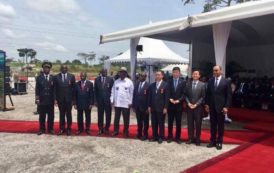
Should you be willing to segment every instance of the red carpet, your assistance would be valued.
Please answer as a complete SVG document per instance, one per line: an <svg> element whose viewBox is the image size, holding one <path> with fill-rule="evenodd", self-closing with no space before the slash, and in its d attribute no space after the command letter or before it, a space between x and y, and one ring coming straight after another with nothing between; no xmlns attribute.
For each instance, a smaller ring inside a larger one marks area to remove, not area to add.
<svg viewBox="0 0 274 173"><path fill-rule="evenodd" d="M274 169L274 135L266 135L250 143L244 144L230 151L220 155L214 158L194 166L182 172L185 173L194 173L198 172L205 173L219 172L226 173L272 173Z"/></svg>
<svg viewBox="0 0 274 173"><path fill-rule="evenodd" d="M235 144L241 144L240 146L216 157L208 160L192 167L182 172L191 173L201 172L208 173L214 172L231 173L238 173L247 172L254 173L260 172L267 173L273 172L274 168L273 162L274 158L274 135L271 135L260 132L242 131L231 131L225 131L224 143ZM0 132L19 133L37 133L38 129L38 122L34 121L12 121L0 120ZM131 125L129 129L130 134L130 138L134 138L136 135L137 125ZM201 136L203 142L208 142L209 136L209 130L203 130L202 133L202 138ZM97 132L97 124L92 124L91 129L91 135L95 136ZM187 129L182 129L182 139L186 140L187 133ZM73 133L75 133L77 125L73 122L72 129ZM55 130L59 129L58 128L58 123L55 123ZM121 133L116 137L120 138L122 137ZM123 126L120 126L120 130L123 131ZM151 136L151 129L150 127L149 135ZM111 126L111 133L114 126Z"/></svg>
<svg viewBox="0 0 274 173"><path fill-rule="evenodd" d="M274 133L274 124L273 122L267 123L269 122L262 122L256 121L258 122L251 122L244 125L244 128L252 130L260 131L265 132Z"/></svg>
<svg viewBox="0 0 274 173"><path fill-rule="evenodd" d="M274 121L274 114L273 112L265 111L252 110L248 109L238 108L231 108L229 111L229 117L237 121L243 122L245 123L244 128L251 130L274 133L274 125L273 127Z"/></svg>
<svg viewBox="0 0 274 173"><path fill-rule="evenodd" d="M21 133L37 133L38 129L38 122L34 121L12 121L0 120L0 132ZM253 139L261 137L265 133L246 131L225 131L224 143L231 144L242 144L253 140ZM201 138L202 142L209 142L210 133L209 130L204 130L203 129ZM130 125L129 132L130 137L128 138L135 138L137 130L137 126L135 125ZM91 127L91 134L92 136L96 136L97 132L97 124L92 124ZM185 140L187 139L187 131L186 129L182 129L182 139ZM77 128L77 124L73 122L72 129L73 134L75 134ZM116 137L122 137L122 133L123 127L121 124L120 129L120 135ZM55 130L57 131L58 127L58 123L55 123ZM151 137L152 132L151 131L151 127L149 131L149 136ZM110 131L111 133L113 130L113 126L111 126ZM167 134L167 127L166 130L165 134ZM83 133L84 137L85 133Z"/></svg>
<svg viewBox="0 0 274 173"><path fill-rule="evenodd" d="M230 117L234 120L236 120L244 122L256 121L267 122L273 122L274 124L274 113L269 111L261 111L248 109L240 108L230 108L229 111L229 117Z"/></svg>

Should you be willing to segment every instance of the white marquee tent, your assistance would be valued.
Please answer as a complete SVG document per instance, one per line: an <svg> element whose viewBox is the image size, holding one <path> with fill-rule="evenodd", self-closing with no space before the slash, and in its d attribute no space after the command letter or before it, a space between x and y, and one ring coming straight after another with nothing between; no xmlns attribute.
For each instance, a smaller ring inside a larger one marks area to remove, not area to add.
<svg viewBox="0 0 274 173"><path fill-rule="evenodd" d="M274 72L270 64L274 64L274 6L274 0L262 0L256 1L248 2L224 8L210 12L177 19L159 22L108 34L102 35L101 38L100 43L104 43L128 39L130 39L131 55L131 70L136 66L136 46L140 37L147 37L171 41L190 44L191 45L190 54L190 67L198 67L205 60L207 60L222 66L224 68L228 60L231 61L237 61L247 69L256 69L258 75L269 74L274 75ZM134 74L134 69L130 72Z"/></svg>
<svg viewBox="0 0 274 173"><path fill-rule="evenodd" d="M142 37L139 42L138 45L142 45L143 49L143 51L137 52L137 62L140 63L145 63L149 65L152 65L156 63L179 64L188 64L189 60L185 58L184 58L179 55L175 53L169 48L166 45L162 40L155 39ZM123 53L122 54L115 57L109 59L109 60L105 61L105 63L117 63L130 62L130 49L129 49Z"/></svg>
<svg viewBox="0 0 274 173"><path fill-rule="evenodd" d="M137 45L141 45L143 50L139 52L135 52L137 53L137 63L144 65L150 68L147 69L149 76L149 81L153 81L153 70L152 66L156 66L160 64L188 64L189 60L180 56L172 51L170 48L168 48L166 44L161 40L149 38L141 37ZM130 58L131 54L130 49L123 53L106 61L104 65L106 69L109 69L111 64L114 63L122 63L131 62Z"/></svg>

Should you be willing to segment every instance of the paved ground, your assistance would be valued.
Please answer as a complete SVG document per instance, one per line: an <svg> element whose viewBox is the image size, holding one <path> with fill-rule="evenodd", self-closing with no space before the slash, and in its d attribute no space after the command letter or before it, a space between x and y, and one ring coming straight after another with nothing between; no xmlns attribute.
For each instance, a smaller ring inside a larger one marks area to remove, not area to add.
<svg viewBox="0 0 274 173"><path fill-rule="evenodd" d="M61 136L63 137L45 135L39 136L32 134L20 134L0 133L0 173L8 172L13 173L20 172L51 172L49 173L60 172L121 172L130 173L136 171L149 173L154 172L168 173L179 172L189 167L218 155L232 149L237 145L224 145L223 150L219 151L215 149L210 149L206 148L204 143L201 147L183 144L179 145L175 143L168 144L165 142L161 145L149 142L142 142L137 140L89 137L71 137ZM28 95L14 96L12 97L14 101L16 110L8 112L0 112L0 119L19 120L37 120L38 116L32 114L35 110L33 90ZM226 127L232 129L241 129L241 124L237 123L232 123ZM97 121L96 107L94 108L92 114L92 123ZM136 124L136 120L132 112L131 120L131 124ZM56 107L56 117L55 121L58 121L58 111ZM208 127L208 122L205 122L203 126L206 128ZM73 116L73 121L76 121L76 116ZM186 124L184 119L182 124Z"/></svg>

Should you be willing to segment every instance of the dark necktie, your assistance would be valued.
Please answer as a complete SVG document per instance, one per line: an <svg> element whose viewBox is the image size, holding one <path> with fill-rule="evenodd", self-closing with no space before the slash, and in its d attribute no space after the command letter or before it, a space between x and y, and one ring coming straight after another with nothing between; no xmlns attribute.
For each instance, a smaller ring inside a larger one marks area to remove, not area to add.
<svg viewBox="0 0 274 173"><path fill-rule="evenodd" d="M216 90L218 86L218 78L215 78L215 82L214 87Z"/></svg>
<svg viewBox="0 0 274 173"><path fill-rule="evenodd" d="M196 88L197 82L193 82L192 90L195 90Z"/></svg>
<svg viewBox="0 0 274 173"><path fill-rule="evenodd" d="M138 93L140 93L142 88L142 82L140 82L138 90Z"/></svg>
<svg viewBox="0 0 274 173"><path fill-rule="evenodd" d="M45 76L45 77L48 82L48 75Z"/></svg>
<svg viewBox="0 0 274 173"><path fill-rule="evenodd" d="M174 88L176 92L177 85L178 83L178 79L174 79Z"/></svg>

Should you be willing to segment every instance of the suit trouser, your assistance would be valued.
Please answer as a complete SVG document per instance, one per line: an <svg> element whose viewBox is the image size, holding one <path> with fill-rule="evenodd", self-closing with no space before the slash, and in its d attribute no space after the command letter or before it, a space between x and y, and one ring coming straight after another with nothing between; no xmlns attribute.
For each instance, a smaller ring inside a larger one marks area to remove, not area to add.
<svg viewBox="0 0 274 173"><path fill-rule="evenodd" d="M148 137L149 121L149 113L147 111L143 111L139 109L141 108L138 108L134 111L136 111L137 122L138 126L138 136L140 136L145 135L143 136Z"/></svg>
<svg viewBox="0 0 274 173"><path fill-rule="evenodd" d="M105 112L105 117L106 121L105 128L107 130L109 130L110 125L111 121L111 104L105 104L107 103L99 104L98 102L98 129L102 130L103 128L104 130L103 124L104 126L104 114Z"/></svg>
<svg viewBox="0 0 274 173"><path fill-rule="evenodd" d="M71 114L72 109L72 105L71 103L61 102L63 103L59 103L58 105L60 113L60 120L59 124L60 126L60 130L65 130L65 119L67 119L67 129L71 130L72 120L72 112Z"/></svg>
<svg viewBox="0 0 274 173"><path fill-rule="evenodd" d="M115 132L119 132L119 127L121 113L123 115L124 127L124 132L128 132L129 124L130 109L128 108L115 107L115 113L114 126L114 130Z"/></svg>
<svg viewBox="0 0 274 173"><path fill-rule="evenodd" d="M201 133L202 120L203 108L202 106L199 106L194 109L187 108L187 118L188 134L188 138L189 140L193 140L194 138L194 131L196 131L196 139L200 139Z"/></svg>
<svg viewBox="0 0 274 173"><path fill-rule="evenodd" d="M46 115L47 117L47 125L48 131L49 131L53 130L54 122L54 105L40 105L38 106L39 120L39 129L45 131L45 127Z"/></svg>
<svg viewBox="0 0 274 173"><path fill-rule="evenodd" d="M211 109L210 110L210 125L211 139L210 137L211 142L216 143L222 143L223 141L224 130L224 126L225 116L223 112L218 112L213 108ZM217 132L218 134L217 140L216 138Z"/></svg>
<svg viewBox="0 0 274 173"><path fill-rule="evenodd" d="M151 118L153 133L153 139L157 139L159 138L163 139L164 138L165 122L165 114L163 114L163 112L152 111L151 114ZM159 130L159 134L158 132Z"/></svg>
<svg viewBox="0 0 274 173"><path fill-rule="evenodd" d="M83 131L84 127L83 120L83 113L85 113L85 120L86 128L84 129L89 130L90 130L91 118L91 109L84 109L86 110L81 109L79 110L77 110L77 119L78 129L79 131Z"/></svg>
<svg viewBox="0 0 274 173"><path fill-rule="evenodd" d="M173 109L169 109L168 112L168 138L173 138L173 128L174 118L176 122L176 139L178 139L179 140L181 136L181 127L182 115L182 111L180 110Z"/></svg>

